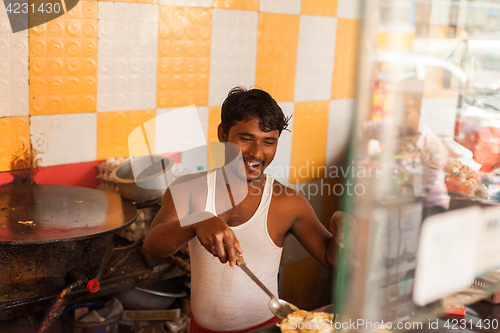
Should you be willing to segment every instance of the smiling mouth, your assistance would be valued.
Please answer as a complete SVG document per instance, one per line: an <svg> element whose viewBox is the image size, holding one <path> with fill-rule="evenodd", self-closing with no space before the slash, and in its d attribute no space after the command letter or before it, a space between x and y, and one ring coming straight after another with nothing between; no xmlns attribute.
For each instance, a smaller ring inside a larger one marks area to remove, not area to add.
<svg viewBox="0 0 500 333"><path fill-rule="evenodd" d="M254 161L248 161L246 160L244 161L246 165L252 168L256 168L260 166L261 164L260 162Z"/></svg>

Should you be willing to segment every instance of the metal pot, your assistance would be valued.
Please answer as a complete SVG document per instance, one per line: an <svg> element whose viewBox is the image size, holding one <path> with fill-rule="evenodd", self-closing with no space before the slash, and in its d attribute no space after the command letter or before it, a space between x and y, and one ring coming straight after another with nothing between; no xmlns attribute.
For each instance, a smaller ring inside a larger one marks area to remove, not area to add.
<svg viewBox="0 0 500 333"><path fill-rule="evenodd" d="M123 201L119 195L92 189L69 186L47 185L0 185L0 300L7 301L58 293L76 278L92 279L100 268L103 257L112 244L113 232L127 226L135 220L137 209L129 202Z"/></svg>
<svg viewBox="0 0 500 333"><path fill-rule="evenodd" d="M176 299L184 297L188 294L186 292L183 288L175 279L164 281L160 281L140 287L136 287L116 294L115 296L123 305L125 309L134 310L159 310L168 309L173 304Z"/></svg>
<svg viewBox="0 0 500 333"><path fill-rule="evenodd" d="M112 172L110 177L117 185L121 195L125 198L137 203L142 203L160 198L164 193L166 189L173 179L171 169L175 162L171 158L158 155L143 156L132 158L122 163Z"/></svg>

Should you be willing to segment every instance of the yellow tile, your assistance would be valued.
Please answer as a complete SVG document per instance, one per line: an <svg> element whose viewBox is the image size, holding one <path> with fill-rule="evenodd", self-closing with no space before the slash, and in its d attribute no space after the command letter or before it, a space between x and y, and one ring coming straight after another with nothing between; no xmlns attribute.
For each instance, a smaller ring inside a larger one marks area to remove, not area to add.
<svg viewBox="0 0 500 333"><path fill-rule="evenodd" d="M145 122L155 117L155 110L140 110L136 111L125 111L101 112L97 114L97 160L103 160L112 157L120 157L129 156L128 137L133 130ZM154 147L154 142L151 138L153 135L147 138L151 147ZM146 156L148 152L146 148L143 152Z"/></svg>
<svg viewBox="0 0 500 333"><path fill-rule="evenodd" d="M83 112L95 112L97 91L96 85L97 77L97 2L92 0L82 0L67 14L57 18L43 25L29 29L30 51L29 49L30 65L29 75L30 81L30 115L57 114Z"/></svg>
<svg viewBox="0 0 500 333"><path fill-rule="evenodd" d="M179 107L193 104L198 105L208 105L209 73L211 32L211 24L212 18L211 9L186 7L160 6L159 26L158 61L157 92L157 107Z"/></svg>
<svg viewBox="0 0 500 333"><path fill-rule="evenodd" d="M303 182L319 178L317 170L325 165L327 133L329 110L329 101L318 101L316 102L305 102L295 103L294 114L294 118L291 159L290 183Z"/></svg>
<svg viewBox="0 0 500 333"><path fill-rule="evenodd" d="M29 128L29 116L23 116L21 117L8 117L0 118L0 171L6 171L24 169L30 167L31 163L30 135Z"/></svg>
<svg viewBox="0 0 500 333"><path fill-rule="evenodd" d="M337 10L338 0L303 0L302 3L301 13L305 15L311 15L332 16L337 16Z"/></svg>
<svg viewBox="0 0 500 333"><path fill-rule="evenodd" d="M244 0L246 1L238 0L213 0L213 7L216 8L229 9L244 10L253 11L257 11L259 6L259 1L257 0Z"/></svg>
<svg viewBox="0 0 500 333"><path fill-rule="evenodd" d="M337 26L337 31L334 62L334 66L332 88L331 99L349 99L355 97L355 93L357 73L358 58L360 35L360 30L361 24L360 20L350 19L338 19Z"/></svg>
<svg viewBox="0 0 500 333"><path fill-rule="evenodd" d="M292 101L294 96L296 65L298 44L299 26L300 19L298 15L273 14L267 13L260 13L259 18L259 24L257 54L256 79L256 85L264 90L268 91L277 101Z"/></svg>

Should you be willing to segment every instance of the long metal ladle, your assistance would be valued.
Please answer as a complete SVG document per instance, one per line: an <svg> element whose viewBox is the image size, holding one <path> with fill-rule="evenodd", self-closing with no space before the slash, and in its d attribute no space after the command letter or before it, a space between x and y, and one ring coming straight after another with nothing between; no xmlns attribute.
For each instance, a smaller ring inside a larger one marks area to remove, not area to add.
<svg viewBox="0 0 500 333"><path fill-rule="evenodd" d="M276 297L253 273L247 266L242 257L239 253L235 251L235 253L237 260L236 262L238 267L239 267L270 297L270 302L269 300L268 306L270 310L274 315L280 319L284 319L291 313L297 310L299 310L296 306Z"/></svg>

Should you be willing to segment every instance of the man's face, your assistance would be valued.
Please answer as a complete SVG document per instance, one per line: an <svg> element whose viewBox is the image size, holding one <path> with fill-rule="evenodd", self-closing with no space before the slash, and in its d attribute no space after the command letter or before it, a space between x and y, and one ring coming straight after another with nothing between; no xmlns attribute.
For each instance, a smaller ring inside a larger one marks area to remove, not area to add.
<svg viewBox="0 0 500 333"><path fill-rule="evenodd" d="M264 171L274 158L276 152L279 135L278 130L266 132L262 131L259 127L259 119L253 118L248 120L238 121L229 129L229 133L225 133L219 126L219 140L222 142L228 142L237 145L241 151L244 164L246 179L249 182L256 180L261 176Z"/></svg>

